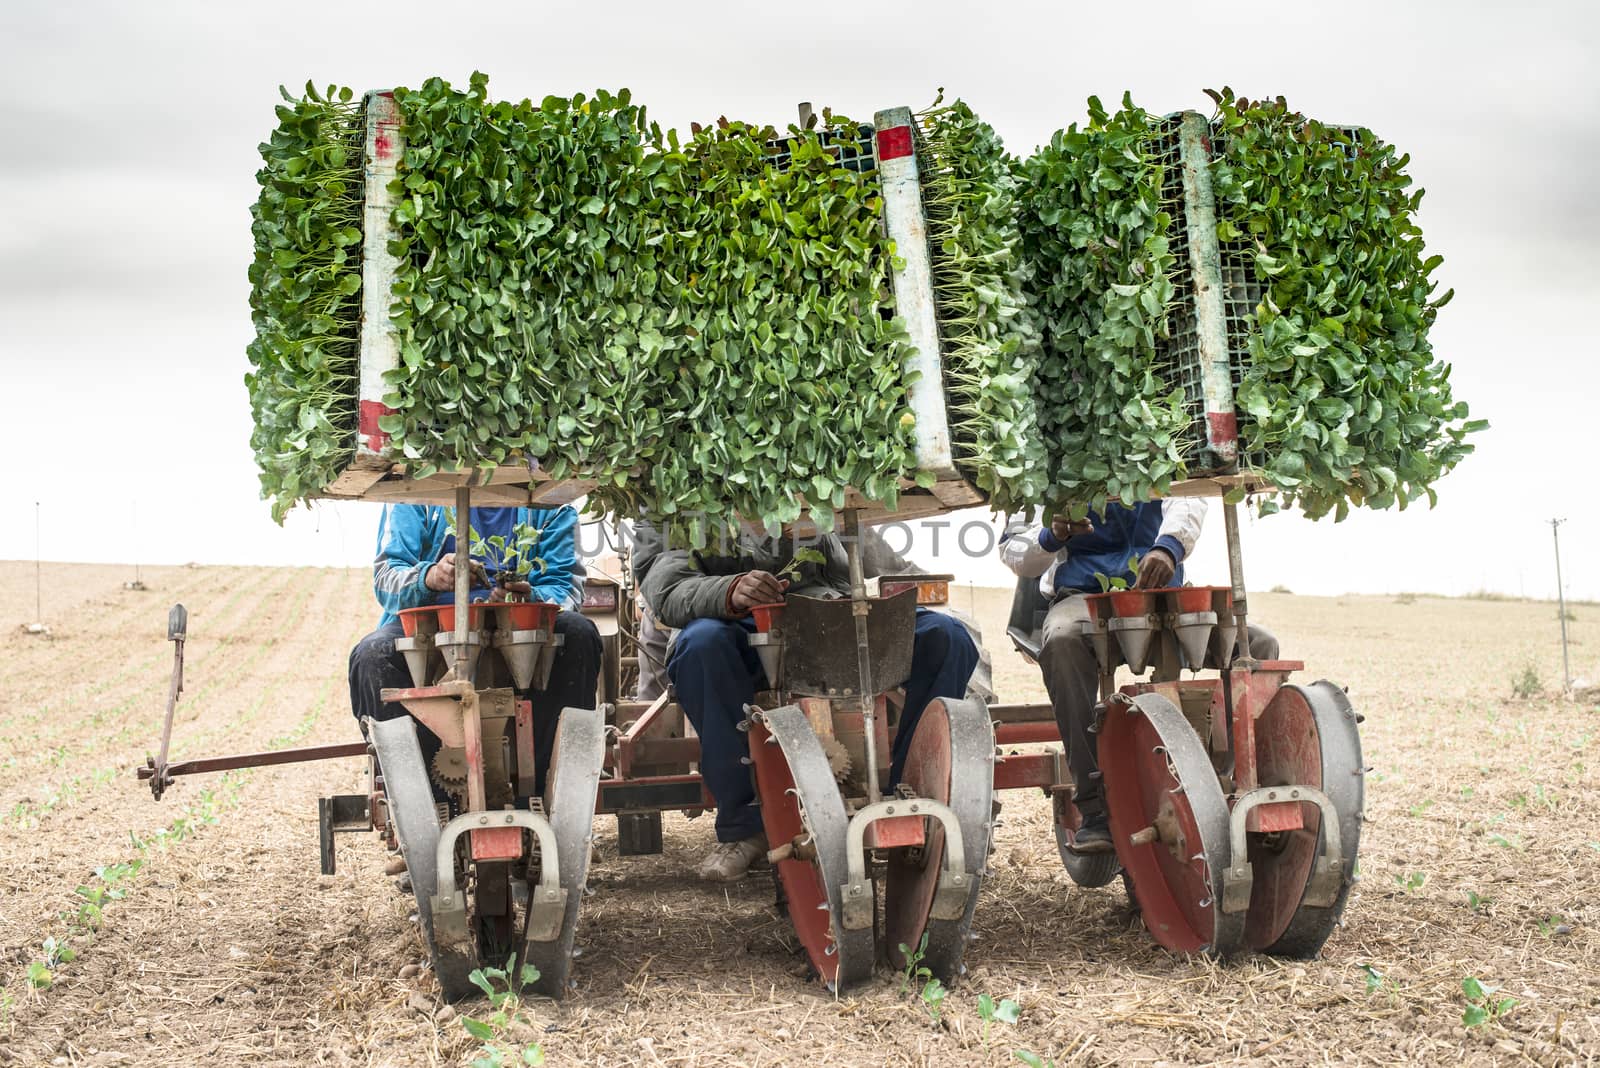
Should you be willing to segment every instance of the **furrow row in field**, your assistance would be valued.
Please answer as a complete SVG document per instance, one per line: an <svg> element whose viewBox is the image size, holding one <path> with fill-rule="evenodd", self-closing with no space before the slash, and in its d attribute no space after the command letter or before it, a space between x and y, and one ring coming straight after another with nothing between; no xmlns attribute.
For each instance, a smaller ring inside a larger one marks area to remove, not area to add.
<svg viewBox="0 0 1600 1068"><path fill-rule="evenodd" d="M109 626L97 626L93 633L73 638L72 649L61 649L60 653L104 670L88 673L84 684L63 690L55 675L36 684L32 693L21 683L13 693L15 712L6 720L9 736L1 741L34 745L70 730L76 731L82 721L80 710L95 697L124 688L124 680L134 677L122 699L91 714L104 718L147 696L153 689L164 693L170 680L173 647L165 642L165 624L152 629L146 638ZM295 581L295 572L263 572L259 583L225 583L224 574L213 575L215 590L206 591L207 600L196 600L190 618L190 629L195 638L186 652L186 666L200 667L229 641L240 621L237 610L251 608L259 597L271 594ZM116 653L126 648L120 667L112 668ZM214 607L211 597L227 595ZM30 705L33 711L20 715L20 708ZM35 728L43 721L50 725L41 730Z"/></svg>
<svg viewBox="0 0 1600 1068"><path fill-rule="evenodd" d="M191 712L175 728L170 759L248 749L249 727L272 697L299 679L302 672L336 675L356 628L352 626L330 643L319 628L304 625L306 605L326 602L332 582L326 574L314 585L303 585L283 607L282 638L253 648L243 663L216 665L232 681L226 686L214 680L193 693ZM127 776L155 744L164 710L156 706L130 718L115 734L101 740L104 746L80 745L78 753L96 752L103 767L83 771L81 759L64 765L73 775L61 778L56 770L22 790L21 799L0 812L0 823L7 822L20 829L32 827L72 807L83 798ZM238 700L253 696L241 709Z"/></svg>
<svg viewBox="0 0 1600 1068"><path fill-rule="evenodd" d="M240 619L234 626L259 626L262 639L224 627L220 635L201 646L201 655L185 665L186 689L178 705L173 732L179 737L186 725L205 717L208 705L218 694L223 694L267 654L295 636L310 598L331 583L331 573L296 572L282 593L276 588L240 598L236 611ZM45 764L62 762L53 742L76 733L80 739L65 746L73 761L102 761L105 751L123 742L153 746L164 714L170 673L165 679L155 675L114 704L108 704L76 722L64 717L30 741L34 754L20 758L0 776L0 790L16 791L18 783ZM83 736L90 730L106 731L93 737Z"/></svg>

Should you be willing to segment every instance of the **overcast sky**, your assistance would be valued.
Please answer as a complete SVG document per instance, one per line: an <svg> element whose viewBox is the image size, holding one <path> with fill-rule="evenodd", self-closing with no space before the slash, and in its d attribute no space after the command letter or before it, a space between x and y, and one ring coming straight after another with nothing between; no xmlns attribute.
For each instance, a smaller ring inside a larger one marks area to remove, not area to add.
<svg viewBox="0 0 1600 1068"><path fill-rule="evenodd" d="M1586 484L1596 440L1600 371L1595 352L1600 57L1592 4L1374 2L1254 5L1182 4L600 4L78 3L5 1L0 14L0 492L0 560L34 556L34 501L42 502L43 556L54 560L354 564L369 562L376 506L324 506L275 527L257 493L245 389L250 207L259 142L271 131L278 84L337 83L365 90L487 71L493 96L511 98L626 86L668 126L725 115L782 125L804 99L853 115L930 101L939 85L969 101L1020 152L1082 116L1089 93L1113 102L1126 88L1149 110L1208 109L1201 88L1228 84L1249 97L1280 94L1309 115L1368 126L1412 155L1411 173L1428 191L1421 218L1430 248L1446 257L1438 276L1458 293L1431 335L1460 395L1493 424L1474 455L1440 485L1440 507L1314 523L1286 515L1251 524L1247 540L1250 585L1313 592L1492 589L1541 597L1555 594L1549 517L1567 517L1562 533L1568 595L1600 598L1600 505ZM1221 517L1214 512L1194 578L1223 578ZM1002 577L943 552L935 561L983 582Z"/></svg>

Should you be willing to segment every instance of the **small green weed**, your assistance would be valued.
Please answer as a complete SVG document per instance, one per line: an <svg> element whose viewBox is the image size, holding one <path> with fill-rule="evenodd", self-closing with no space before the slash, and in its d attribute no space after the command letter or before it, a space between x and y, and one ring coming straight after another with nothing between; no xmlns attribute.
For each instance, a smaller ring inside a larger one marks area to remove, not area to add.
<svg viewBox="0 0 1600 1068"><path fill-rule="evenodd" d="M1470 910L1476 913L1485 912L1493 903L1493 899L1479 894L1475 891L1469 890L1466 893L1467 902Z"/></svg>

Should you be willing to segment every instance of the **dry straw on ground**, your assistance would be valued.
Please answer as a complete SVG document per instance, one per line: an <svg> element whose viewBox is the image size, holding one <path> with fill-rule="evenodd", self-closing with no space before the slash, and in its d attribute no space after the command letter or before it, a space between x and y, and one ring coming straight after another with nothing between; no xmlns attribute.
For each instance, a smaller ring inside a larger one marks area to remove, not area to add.
<svg viewBox="0 0 1600 1068"><path fill-rule="evenodd" d="M552 1065L1015 1064L1012 1050L1030 1049L1060 1064L1389 1062L1566 1063L1600 1057L1600 738L1600 709L1591 701L1511 700L1511 679L1529 661L1555 691L1560 654L1549 604L1263 594L1252 602L1312 676L1340 680L1366 717L1370 815L1347 924L1313 963L1250 958L1228 965L1171 957L1130 921L1120 889L1082 891L1070 885L1056 857L1042 797L1009 793L965 981L949 995L938 1024L887 974L870 989L836 1001L808 981L766 877L717 890L694 883L686 870L710 840L709 820L669 819L664 857L618 858L611 821L601 820L572 998L531 1004L524 1039L541 1042ZM131 774L154 741L167 683L166 607L180 599L191 608L188 684L175 733L177 757L352 738L344 687L344 655L374 615L361 571L146 568L147 593L121 589L125 568L58 566L47 573L48 640L0 628L0 1065L98 1064L405 1065L465 1063L477 1046L439 1003L405 904L379 873L384 857L370 837L341 838L338 876L316 875L315 796L359 788L355 761L256 771L225 787L217 778L184 780L158 805ZM985 590L977 598L1006 699L1040 698L1037 672L1000 646L1007 595ZM143 866L92 934L72 922L96 867L142 856ZM1494 984L1517 1004L1501 1019L1470 1030L1462 1024L1465 977ZM0 600L15 623L32 614L32 566L0 564ZM42 991L24 979L47 938L68 939L77 954ZM1578 667L1596 677L1592 607L1578 606L1571 624ZM983 1030L975 1000L980 992L1018 1001L1021 1020ZM188 811L194 832L135 850Z"/></svg>

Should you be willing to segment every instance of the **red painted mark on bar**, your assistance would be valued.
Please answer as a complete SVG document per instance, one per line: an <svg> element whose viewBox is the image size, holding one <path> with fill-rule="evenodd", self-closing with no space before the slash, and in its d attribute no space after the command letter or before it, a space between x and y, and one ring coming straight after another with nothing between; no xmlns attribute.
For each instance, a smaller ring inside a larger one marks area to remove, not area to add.
<svg viewBox="0 0 1600 1068"><path fill-rule="evenodd" d="M899 126L877 131L878 158L881 162L911 155L913 151L912 134L909 126Z"/></svg>
<svg viewBox="0 0 1600 1068"><path fill-rule="evenodd" d="M373 452L382 452L388 448L389 435L379 428L379 418L393 413L392 409L378 401L362 400L359 405L358 422L358 439L364 442L367 449Z"/></svg>
<svg viewBox="0 0 1600 1068"><path fill-rule="evenodd" d="M475 829L470 830L471 849L474 860L493 860L514 859L522 855L522 828L515 826L506 827Z"/></svg>
<svg viewBox="0 0 1600 1068"><path fill-rule="evenodd" d="M1232 412L1212 412L1207 414L1209 429L1209 443L1214 446L1225 443L1231 443L1237 440L1238 435L1236 414Z"/></svg>

